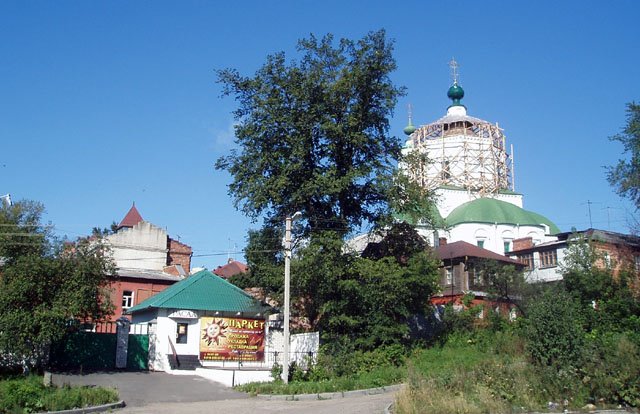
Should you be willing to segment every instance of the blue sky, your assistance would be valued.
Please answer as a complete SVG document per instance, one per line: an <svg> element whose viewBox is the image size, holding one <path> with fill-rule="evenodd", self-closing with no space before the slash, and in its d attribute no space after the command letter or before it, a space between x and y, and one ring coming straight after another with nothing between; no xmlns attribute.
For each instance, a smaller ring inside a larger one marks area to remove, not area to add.
<svg viewBox="0 0 640 414"><path fill-rule="evenodd" d="M294 58L296 40L313 33L319 36L331 32L337 37L360 38L369 31L384 28L394 40L398 70L393 74L394 82L407 88L408 94L400 100L392 121L392 133L400 138L407 121L406 105L412 103L414 124L426 124L444 115L448 103L446 93L451 81L447 64L453 55L458 61L468 114L500 124L515 149L516 190L524 194L525 208L547 216L564 230L589 228L587 200L591 201L592 224L597 228L626 232L631 205L617 196L607 184L604 166L614 164L621 155L622 145L607 140L625 124L625 103L640 99L640 58L638 53L640 1L561 1L511 2L504 1L408 2L368 1L255 1L233 2L205 1L6 1L0 2L0 186L0 195L10 192L13 198L43 201L47 209L46 220L55 224L57 235L74 238L122 219L134 200L144 219L162 227L194 248L194 264L213 268L225 262L229 252L243 248L247 229L256 226L235 210L226 190L231 177L213 168L214 161L233 147L232 122L233 98L222 98L213 70L232 66L247 76L254 73L269 54L282 50Z"/></svg>

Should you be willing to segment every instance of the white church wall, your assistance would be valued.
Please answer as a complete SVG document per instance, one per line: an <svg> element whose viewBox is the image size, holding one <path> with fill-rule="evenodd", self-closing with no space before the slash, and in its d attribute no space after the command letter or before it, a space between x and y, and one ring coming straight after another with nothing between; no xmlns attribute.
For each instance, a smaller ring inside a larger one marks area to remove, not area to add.
<svg viewBox="0 0 640 414"><path fill-rule="evenodd" d="M535 240L546 241L543 229L539 227L524 225L474 223L462 223L450 229L446 232L439 231L441 237L446 237L448 241L452 242L459 241L464 241L474 245L480 245L484 248L499 254L505 254L505 242L510 242L509 250L513 250L513 240L525 237L531 237ZM484 243L477 243L480 241Z"/></svg>
<svg viewBox="0 0 640 414"><path fill-rule="evenodd" d="M502 194L500 193L493 196L495 199L510 203L517 206L518 207L523 208L523 198L522 194Z"/></svg>
<svg viewBox="0 0 640 414"><path fill-rule="evenodd" d="M438 207L441 217L447 217L454 209L463 204L480 198L479 194L464 190L460 190L443 188L439 188L435 190L437 208ZM521 208L523 207L523 196L520 194L496 194L491 196L491 197L517 206Z"/></svg>
<svg viewBox="0 0 640 414"><path fill-rule="evenodd" d="M435 190L437 206L441 216L446 217L458 206L473 200L471 193L466 191L439 188Z"/></svg>

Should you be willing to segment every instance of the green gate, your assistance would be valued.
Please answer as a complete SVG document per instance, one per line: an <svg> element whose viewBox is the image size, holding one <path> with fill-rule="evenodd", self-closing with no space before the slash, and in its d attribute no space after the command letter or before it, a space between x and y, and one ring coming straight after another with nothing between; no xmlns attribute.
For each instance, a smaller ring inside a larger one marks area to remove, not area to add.
<svg viewBox="0 0 640 414"><path fill-rule="evenodd" d="M127 356L127 370L148 370L149 352L149 336L146 334L129 334Z"/></svg>
<svg viewBox="0 0 640 414"><path fill-rule="evenodd" d="M107 333L79 331L67 335L60 341L51 346L50 363L52 369L63 371L90 371L115 370L117 335L113 333ZM149 339L148 334L130 334L128 339L127 360L127 370L135 371L148 370L149 348Z"/></svg>

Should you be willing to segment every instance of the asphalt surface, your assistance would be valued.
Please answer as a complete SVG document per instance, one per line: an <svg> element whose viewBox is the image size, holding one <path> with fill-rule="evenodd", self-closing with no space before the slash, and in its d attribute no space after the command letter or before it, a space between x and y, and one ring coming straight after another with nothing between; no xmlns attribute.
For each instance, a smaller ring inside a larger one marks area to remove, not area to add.
<svg viewBox="0 0 640 414"><path fill-rule="evenodd" d="M57 385L62 385L66 383L73 385L91 385L114 388L118 390L121 399L125 401L128 407L140 407L155 403L184 403L248 398L247 394L235 391L223 385L195 375L172 375L161 372L105 372L81 375L71 374L53 374L53 382Z"/></svg>
<svg viewBox="0 0 640 414"><path fill-rule="evenodd" d="M256 397L245 399L187 403L183 404L172 403L160 404L151 404L144 407L127 407L122 410L122 414L140 414L144 413L165 414L175 413L186 414L199 414L222 413L245 414L299 413L310 414L383 414L385 409L394 399L394 393L387 394L363 395L337 399L323 400L281 401L271 400L266 400Z"/></svg>
<svg viewBox="0 0 640 414"><path fill-rule="evenodd" d="M306 399L290 401L282 400L271 400L259 397L252 397L247 394L235 391L223 385L195 375L172 375L161 372L105 372L81 375L75 374L53 374L53 382L57 385L69 384L74 385L91 385L115 388L119 391L120 398L126 402L126 407L115 411L128 414L154 413L161 414L177 413L186 414L201 414L234 412L234 414L279 413L332 414L347 414L382 413L395 398L395 392L372 395L351 395L345 398L323 399Z"/></svg>

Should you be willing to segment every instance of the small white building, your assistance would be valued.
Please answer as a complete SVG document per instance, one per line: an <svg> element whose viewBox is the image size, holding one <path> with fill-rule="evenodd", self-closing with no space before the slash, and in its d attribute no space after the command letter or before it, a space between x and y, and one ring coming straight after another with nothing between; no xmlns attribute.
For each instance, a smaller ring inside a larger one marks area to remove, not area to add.
<svg viewBox="0 0 640 414"><path fill-rule="evenodd" d="M149 324L149 369L176 373L177 370L196 370L198 374L230 386L251 381L271 381L270 370L275 362L282 364L283 341L282 322L269 315L274 309L249 295L242 290L209 271L203 270L192 275L128 310L128 314L132 315L132 324ZM292 336L292 361L299 360L305 355L315 358L318 348L318 333Z"/></svg>
<svg viewBox="0 0 640 414"><path fill-rule="evenodd" d="M208 271L203 270L171 286L141 303L129 309L127 313L132 315L132 324L147 323L153 325L150 347L154 352L150 353L149 364L152 369L164 371L188 366L224 366L230 363L237 365L239 361L246 363L263 363L265 354L265 335L268 323L266 313L270 312L271 308L255 299L237 287Z"/></svg>

